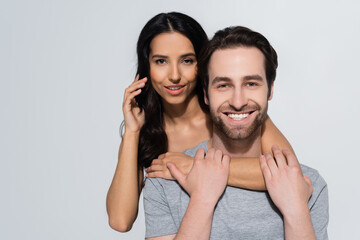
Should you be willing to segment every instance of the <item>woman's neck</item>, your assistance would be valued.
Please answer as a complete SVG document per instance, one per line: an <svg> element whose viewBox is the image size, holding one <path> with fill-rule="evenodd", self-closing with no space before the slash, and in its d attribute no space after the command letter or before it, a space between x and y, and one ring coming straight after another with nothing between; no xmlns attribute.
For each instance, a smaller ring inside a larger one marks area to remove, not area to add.
<svg viewBox="0 0 360 240"><path fill-rule="evenodd" d="M163 101L164 112L164 116L165 124L168 125L175 125L180 124L189 123L198 118L198 117L202 118L205 114L201 108L199 104L197 95L194 92L194 95L188 97L186 101L180 104L170 104L166 102Z"/></svg>

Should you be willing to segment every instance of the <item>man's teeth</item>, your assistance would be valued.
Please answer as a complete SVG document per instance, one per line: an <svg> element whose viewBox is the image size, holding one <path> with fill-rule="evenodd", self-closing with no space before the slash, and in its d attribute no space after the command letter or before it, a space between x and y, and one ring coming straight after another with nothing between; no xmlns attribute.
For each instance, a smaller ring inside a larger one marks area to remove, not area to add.
<svg viewBox="0 0 360 240"><path fill-rule="evenodd" d="M241 120L245 118L250 114L248 113L244 113L246 114L228 114L228 118L229 117L232 119L237 120Z"/></svg>

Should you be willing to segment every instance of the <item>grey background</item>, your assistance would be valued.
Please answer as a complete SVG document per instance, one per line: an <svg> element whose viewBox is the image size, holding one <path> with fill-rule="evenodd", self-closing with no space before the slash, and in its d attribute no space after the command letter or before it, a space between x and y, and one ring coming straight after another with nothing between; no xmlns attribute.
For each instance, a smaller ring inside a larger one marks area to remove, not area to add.
<svg viewBox="0 0 360 240"><path fill-rule="evenodd" d="M108 227L105 206L106 195L117 161L117 151L120 140L118 131L122 118L121 108L124 88L128 86L135 76L136 62L135 47L139 32L148 19L160 12L176 10L190 15L200 22L210 37L219 29L232 25L244 25L263 33L272 43L279 55L278 75L275 84L274 98L270 104L270 116L290 141L300 161L319 170L328 183L330 199L330 222L328 230L331 239L360 239L358 218L360 213L359 166L358 148L360 111L359 101L360 5L357 1L249 1L151 1L75 0L71 1L37 0L30 1L20 0L6 1L0 0L0 103L1 107L0 132L1 149L0 154L0 239L141 239L144 235L144 217L141 204L138 219L130 232L123 234L115 232Z"/></svg>

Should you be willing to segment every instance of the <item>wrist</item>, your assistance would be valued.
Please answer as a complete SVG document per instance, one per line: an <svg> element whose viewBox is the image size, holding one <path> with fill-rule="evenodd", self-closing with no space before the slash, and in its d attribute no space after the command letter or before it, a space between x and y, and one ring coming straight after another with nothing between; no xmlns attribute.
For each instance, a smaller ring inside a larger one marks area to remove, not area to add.
<svg viewBox="0 0 360 240"><path fill-rule="evenodd" d="M304 220L309 219L311 220L310 212L308 206L306 205L307 206L302 206L298 208L293 208L289 211L283 213L284 221L285 221L291 224L297 224L300 220L300 222Z"/></svg>
<svg viewBox="0 0 360 240"><path fill-rule="evenodd" d="M125 130L122 136L123 139L134 139L138 140L140 135L140 131L137 131Z"/></svg>
<svg viewBox="0 0 360 240"><path fill-rule="evenodd" d="M128 136L135 136L140 135L140 129L136 130L132 130L126 129L126 126L124 132L123 136L127 135Z"/></svg>
<svg viewBox="0 0 360 240"><path fill-rule="evenodd" d="M219 199L212 199L208 197L210 196L204 196L206 197L199 195L201 194L192 194L190 198L190 202L192 202L192 204L205 208L212 209L214 209Z"/></svg>

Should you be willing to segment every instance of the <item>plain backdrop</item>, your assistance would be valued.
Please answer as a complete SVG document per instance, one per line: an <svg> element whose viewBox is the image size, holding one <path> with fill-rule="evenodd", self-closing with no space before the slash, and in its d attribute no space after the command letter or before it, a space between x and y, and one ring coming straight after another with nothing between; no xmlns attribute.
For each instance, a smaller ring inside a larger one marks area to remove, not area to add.
<svg viewBox="0 0 360 240"><path fill-rule="evenodd" d="M145 230L142 201L137 221L129 233L118 233L108 226L105 205L106 194L114 173L120 140L119 127L122 120L122 103L124 90L134 79L136 67L135 47L140 30L149 19L160 12L179 11L194 17L204 28L210 38L218 30L231 25L243 25L265 34L279 54L278 76L275 82L274 97L269 106L269 115L289 140L301 162L319 170L328 183L330 204L330 220L328 232L331 239L360 239L359 224L360 204L359 163L360 80L359 76L360 36L360 3L356 1L260 1L193 1L185 0L181 1L49 0L0 0L0 104L1 108L0 127L0 239L32 239L36 240L77 239L143 239Z"/></svg>

